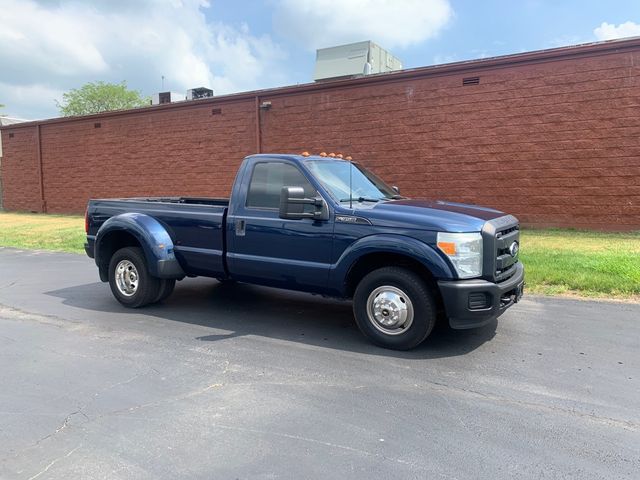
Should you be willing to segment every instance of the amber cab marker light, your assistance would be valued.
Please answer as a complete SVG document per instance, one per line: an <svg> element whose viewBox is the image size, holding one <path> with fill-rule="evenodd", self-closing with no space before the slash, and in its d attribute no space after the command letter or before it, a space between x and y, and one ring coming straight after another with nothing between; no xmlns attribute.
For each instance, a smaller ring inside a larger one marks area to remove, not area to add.
<svg viewBox="0 0 640 480"><path fill-rule="evenodd" d="M345 160L350 161L352 160L352 157L351 156L347 156L346 155Z"/></svg>
<svg viewBox="0 0 640 480"><path fill-rule="evenodd" d="M321 152L319 155L319 156L324 157L328 156L327 155L326 152Z"/></svg>
<svg viewBox="0 0 640 480"><path fill-rule="evenodd" d="M456 255L456 244L452 242L438 242L437 244L440 249L441 250L446 254L451 256Z"/></svg>
<svg viewBox="0 0 640 480"><path fill-rule="evenodd" d="M336 155L336 159L337 158L343 159L343 154L339 153Z"/></svg>
<svg viewBox="0 0 640 480"><path fill-rule="evenodd" d="M335 156L335 153L331 152L333 153L329 153L328 156L334 158L335 158L336 154Z"/></svg>
<svg viewBox="0 0 640 480"><path fill-rule="evenodd" d="M308 151L304 151L300 154L304 157L306 157L310 156L310 153Z"/></svg>

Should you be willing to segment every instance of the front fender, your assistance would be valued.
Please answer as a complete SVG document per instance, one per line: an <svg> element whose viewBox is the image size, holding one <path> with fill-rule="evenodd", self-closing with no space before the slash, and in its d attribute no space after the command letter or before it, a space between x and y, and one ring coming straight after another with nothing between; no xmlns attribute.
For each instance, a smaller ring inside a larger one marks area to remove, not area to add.
<svg viewBox="0 0 640 480"><path fill-rule="evenodd" d="M343 294L348 273L357 260L365 255L373 253L392 253L409 257L419 262L427 268L436 279L446 279L455 278L455 275L448 263L430 246L414 238L403 235L387 234L366 236L356 241L347 248L332 267L329 276L330 285L339 286L340 293Z"/></svg>
<svg viewBox="0 0 640 480"><path fill-rule="evenodd" d="M112 254L114 249L103 243L108 242L112 233L119 232L125 232L135 237L143 249L148 266L151 275L161 278L179 278L184 277L184 273L175 256L173 241L164 226L151 216L139 213L125 213L110 218L101 226L96 235L95 250L95 263L100 267L109 262L109 258L104 258L106 253Z"/></svg>

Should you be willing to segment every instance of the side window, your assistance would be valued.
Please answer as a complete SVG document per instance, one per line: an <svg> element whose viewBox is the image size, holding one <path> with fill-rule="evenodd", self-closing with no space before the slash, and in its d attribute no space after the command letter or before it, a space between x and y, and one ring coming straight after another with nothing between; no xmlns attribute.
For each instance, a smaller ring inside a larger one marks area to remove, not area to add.
<svg viewBox="0 0 640 480"><path fill-rule="evenodd" d="M313 197L317 195L316 191L303 174L294 166L286 163L274 162L263 162L255 165L253 170L248 192L246 206L257 208L268 208L279 209L280 194L283 186L299 186L304 188L306 197Z"/></svg>

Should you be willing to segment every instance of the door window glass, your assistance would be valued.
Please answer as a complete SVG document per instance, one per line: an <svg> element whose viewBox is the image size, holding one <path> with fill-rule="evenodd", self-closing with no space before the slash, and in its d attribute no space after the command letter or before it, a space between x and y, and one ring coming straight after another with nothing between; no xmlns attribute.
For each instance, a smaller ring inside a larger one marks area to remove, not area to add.
<svg viewBox="0 0 640 480"><path fill-rule="evenodd" d="M290 164L278 162L264 162L255 164L253 171L249 187L246 203L247 207L279 209L281 189L285 186L290 187L303 187L307 198L315 197L317 192L298 168Z"/></svg>

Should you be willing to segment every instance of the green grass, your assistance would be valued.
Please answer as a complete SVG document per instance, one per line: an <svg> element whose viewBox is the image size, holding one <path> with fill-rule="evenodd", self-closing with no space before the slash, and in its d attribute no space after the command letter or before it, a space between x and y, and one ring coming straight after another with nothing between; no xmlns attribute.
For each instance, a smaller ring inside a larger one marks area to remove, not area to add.
<svg viewBox="0 0 640 480"><path fill-rule="evenodd" d="M521 259L525 266L527 287L528 292L550 295L562 294L589 297L604 297L622 299L640 300L640 232L630 233L605 233L567 230L523 230L521 238Z"/></svg>
<svg viewBox="0 0 640 480"><path fill-rule="evenodd" d="M626 299L640 302L640 232L630 233L605 233L565 230L523 230L521 241L521 259L526 268L527 292L548 295L570 295L586 297ZM84 253L83 245L85 240L84 219L79 216L46 215L0 212L0 245L29 249L41 249L80 253Z"/></svg>
<svg viewBox="0 0 640 480"><path fill-rule="evenodd" d="M71 216L0 212L0 246L5 246L28 249L42 249L78 253L84 253L84 243L86 239L84 228L84 218L80 216Z"/></svg>

